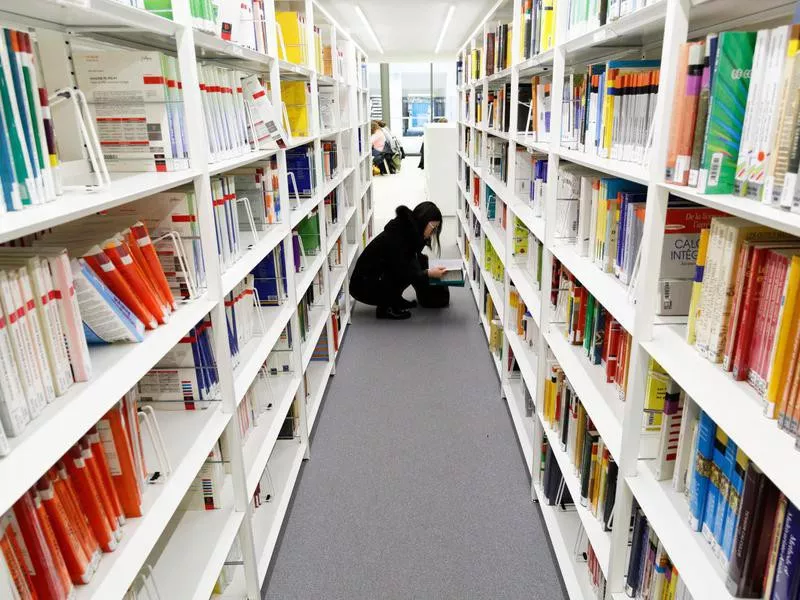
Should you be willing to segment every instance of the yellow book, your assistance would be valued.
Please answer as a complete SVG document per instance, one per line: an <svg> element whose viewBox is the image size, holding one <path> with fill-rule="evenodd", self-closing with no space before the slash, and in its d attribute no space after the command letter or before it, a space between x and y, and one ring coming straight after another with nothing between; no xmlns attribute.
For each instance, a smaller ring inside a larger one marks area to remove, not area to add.
<svg viewBox="0 0 800 600"><path fill-rule="evenodd" d="M288 119L287 128L289 131L290 136L298 137L311 135L309 114L310 114L309 92L306 81L281 81L281 98L285 106Z"/></svg>
<svg viewBox="0 0 800 600"><path fill-rule="evenodd" d="M333 67L332 48L329 46L323 46L323 74L329 76L333 77Z"/></svg>
<svg viewBox="0 0 800 600"><path fill-rule="evenodd" d="M513 40L512 31L512 24L509 23L508 25L506 45L506 65L511 66L512 62L512 38Z"/></svg>
<svg viewBox="0 0 800 600"><path fill-rule="evenodd" d="M778 327L778 336L768 374L768 385L765 397L765 413L767 417L773 419L777 417L776 412L778 401L782 396L786 383L786 374L789 370L792 358L792 353L790 347L791 341L795 339L797 333L800 314L797 298L800 287L800 256L795 255L791 257L791 261L787 276L787 283L784 294Z"/></svg>
<svg viewBox="0 0 800 600"><path fill-rule="evenodd" d="M555 19L555 0L543 0L542 7L541 36L540 52L544 52L554 47Z"/></svg>
<svg viewBox="0 0 800 600"><path fill-rule="evenodd" d="M699 307L702 290L702 281L708 247L710 228L701 230L692 292L688 317L687 332L687 343L693 346L695 342L695 326L697 317L699 313Z"/></svg>
<svg viewBox="0 0 800 600"><path fill-rule="evenodd" d="M661 427L662 415L664 407L664 402L669 376L657 362L651 358L649 361L645 395L643 422L643 430L650 432L659 432Z"/></svg>
<svg viewBox="0 0 800 600"><path fill-rule="evenodd" d="M575 454L573 458L573 464L576 469L580 469L580 463L583 456L583 446L585 437L586 417L585 409L580 405L577 412L575 446Z"/></svg>
<svg viewBox="0 0 800 600"><path fill-rule="evenodd" d="M323 64L322 41L321 34L318 29L315 28L314 36L315 44L315 49L316 69L318 73L323 73Z"/></svg>
<svg viewBox="0 0 800 600"><path fill-rule="evenodd" d="M601 151L601 157L610 157L613 126L613 116L615 107L614 96L612 93L616 86L616 77L619 71L618 69L608 69L606 73L606 89L602 114L602 128Z"/></svg>
<svg viewBox="0 0 800 600"><path fill-rule="evenodd" d="M278 44L279 58L283 59L296 64L307 65L306 54L306 48L305 25L303 17L297 12L293 11L278 11L276 14L276 22L280 26L280 30L283 40L283 45Z"/></svg>

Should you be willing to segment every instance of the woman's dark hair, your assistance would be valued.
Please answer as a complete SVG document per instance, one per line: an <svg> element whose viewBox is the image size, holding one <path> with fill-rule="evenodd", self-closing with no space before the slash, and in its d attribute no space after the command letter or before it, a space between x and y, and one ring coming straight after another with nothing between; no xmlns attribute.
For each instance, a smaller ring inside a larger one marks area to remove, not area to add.
<svg viewBox="0 0 800 600"><path fill-rule="evenodd" d="M441 223L429 240L426 240L426 245L432 248L431 240L435 239L437 253L441 250L439 237L443 226L443 222L442 213L435 203L429 201L425 201L417 205L413 210L413 215L421 231L424 231L428 223L435 221Z"/></svg>

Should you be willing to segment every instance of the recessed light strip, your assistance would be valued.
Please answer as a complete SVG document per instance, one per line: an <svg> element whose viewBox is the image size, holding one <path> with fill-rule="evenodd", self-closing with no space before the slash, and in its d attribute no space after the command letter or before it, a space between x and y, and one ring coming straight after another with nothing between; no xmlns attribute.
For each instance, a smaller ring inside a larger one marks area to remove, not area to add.
<svg viewBox="0 0 800 600"><path fill-rule="evenodd" d="M440 50L447 30L455 10L455 5L450 5L446 16L444 22L443 27L437 42L435 49L435 53L438 54Z"/></svg>
<svg viewBox="0 0 800 600"><path fill-rule="evenodd" d="M368 31L374 43L377 47L380 53L383 54L384 52L382 47L374 31L362 10L358 5L354 5L355 11L361 20Z"/></svg>

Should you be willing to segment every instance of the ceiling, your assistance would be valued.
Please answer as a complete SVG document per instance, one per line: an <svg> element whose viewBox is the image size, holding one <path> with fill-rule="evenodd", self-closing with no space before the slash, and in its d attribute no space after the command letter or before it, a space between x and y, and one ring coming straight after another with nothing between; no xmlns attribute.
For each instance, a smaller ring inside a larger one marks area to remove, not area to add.
<svg viewBox="0 0 800 600"><path fill-rule="evenodd" d="M370 62L380 62L450 60L494 4L492 0L317 0L345 30L349 31L361 48L368 54ZM449 25L439 55L434 52L450 5L455 5L456 9ZM356 5L360 6L384 50L384 54L380 54L368 31L354 9Z"/></svg>

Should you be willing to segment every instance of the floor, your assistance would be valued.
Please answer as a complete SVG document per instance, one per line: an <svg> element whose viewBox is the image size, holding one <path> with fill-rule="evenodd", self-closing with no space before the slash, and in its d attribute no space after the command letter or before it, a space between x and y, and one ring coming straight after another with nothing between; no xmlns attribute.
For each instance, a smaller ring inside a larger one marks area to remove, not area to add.
<svg viewBox="0 0 800 600"><path fill-rule="evenodd" d="M472 299L467 289L454 290L449 308L442 311L415 310L412 320L401 322L376 321L371 308L358 305L312 438L311 461L305 462L263 595L270 600L484 599L557 600L566 598L537 506L530 501L530 484ZM399 175L374 179L377 216L385 220L399 202L413 206L424 197L416 158L407 159Z"/></svg>

